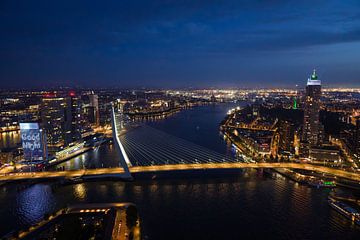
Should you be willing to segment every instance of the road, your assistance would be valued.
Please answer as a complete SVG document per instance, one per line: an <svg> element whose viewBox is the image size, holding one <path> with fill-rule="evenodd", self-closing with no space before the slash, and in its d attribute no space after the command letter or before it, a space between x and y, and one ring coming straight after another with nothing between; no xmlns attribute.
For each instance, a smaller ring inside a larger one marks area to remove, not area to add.
<svg viewBox="0 0 360 240"><path fill-rule="evenodd" d="M205 163L183 164L156 165L150 166L137 166L129 167L131 173L157 172L168 171L198 170L213 169L232 169L255 168L284 168L308 170L332 175L343 178L360 182L360 173L351 172L322 166L313 165L305 163L245 163L239 162L237 163ZM8 181L33 179L69 178L80 177L88 178L105 177L115 177L126 172L121 168L101 168L99 169L76 170L70 171L42 172L22 173L0 174L0 181Z"/></svg>

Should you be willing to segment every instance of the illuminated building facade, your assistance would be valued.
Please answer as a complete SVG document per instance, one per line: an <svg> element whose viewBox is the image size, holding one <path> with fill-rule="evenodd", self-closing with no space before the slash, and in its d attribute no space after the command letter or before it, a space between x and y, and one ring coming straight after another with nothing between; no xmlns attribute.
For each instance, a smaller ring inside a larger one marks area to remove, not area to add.
<svg viewBox="0 0 360 240"><path fill-rule="evenodd" d="M356 121L355 119L355 126L354 139L354 143L355 151L354 151L358 160L360 160L360 117L357 117Z"/></svg>
<svg viewBox="0 0 360 240"><path fill-rule="evenodd" d="M47 135L47 139L49 150L56 151L74 141L78 140L81 136L79 123L81 115L81 107L79 99L74 92L70 92L68 95L62 96L58 96L55 94L47 94L42 97L41 110L41 118L44 128L48 134Z"/></svg>
<svg viewBox="0 0 360 240"><path fill-rule="evenodd" d="M325 162L330 163L339 163L341 162L340 151L338 147L329 145L324 145L324 146L317 148L311 148L309 152L309 158L313 161Z"/></svg>
<svg viewBox="0 0 360 240"><path fill-rule="evenodd" d="M91 112L91 123L96 125L97 127L100 123L99 106L98 99L98 95L94 94L90 94L89 97L89 105L92 111Z"/></svg>
<svg viewBox="0 0 360 240"><path fill-rule="evenodd" d="M65 114L66 104L65 98L61 97L57 97L56 95L52 94L47 94L42 98L41 111L41 118L44 128L48 133L47 139L48 145L50 150L64 146L65 142L64 132L65 126L70 125L66 121Z"/></svg>
<svg viewBox="0 0 360 240"><path fill-rule="evenodd" d="M81 98L82 100L81 105L82 103L82 111L83 119L85 120L84 124L88 124L92 126L99 126L100 124L99 102L98 96L92 92L88 92L85 94L83 94Z"/></svg>
<svg viewBox="0 0 360 240"><path fill-rule="evenodd" d="M81 101L80 99L74 91L70 91L66 99L67 102L66 107L65 124L70 124L65 127L66 132L65 133L65 144L68 145L68 144L78 140L81 138L81 124L80 124L82 119L81 114Z"/></svg>
<svg viewBox="0 0 360 240"><path fill-rule="evenodd" d="M39 161L47 160L48 153L47 152L47 147L46 132L41 128L39 123L20 123L20 130L22 146L23 151L24 155L24 159L27 161Z"/></svg>
<svg viewBox="0 0 360 240"><path fill-rule="evenodd" d="M279 127L278 129L280 137L279 140L279 149L283 151L283 152L287 152L289 153L293 151L294 141L295 128L294 124L288 121L280 121Z"/></svg>
<svg viewBox="0 0 360 240"><path fill-rule="evenodd" d="M319 145L320 124L319 115L320 108L321 88L321 82L318 78L316 74L315 69L313 73L309 78L307 83L306 90L304 105L304 117L303 128L302 141L306 143L310 146L315 146Z"/></svg>

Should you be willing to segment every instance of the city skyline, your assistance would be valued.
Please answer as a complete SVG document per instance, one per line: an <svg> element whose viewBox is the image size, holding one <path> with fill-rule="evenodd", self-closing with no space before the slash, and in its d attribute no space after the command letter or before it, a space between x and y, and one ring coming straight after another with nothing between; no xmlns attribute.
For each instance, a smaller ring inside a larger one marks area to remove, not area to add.
<svg viewBox="0 0 360 240"><path fill-rule="evenodd" d="M305 1L283 0L126 0L94 1L2 0L0 4L0 203L0 238L9 240L46 239L111 239L115 240L168 239L284 239L360 239L360 67L360 0L326 0Z"/></svg>
<svg viewBox="0 0 360 240"><path fill-rule="evenodd" d="M205 88L214 87L227 88L292 87L302 84L309 72L316 67L325 87L360 87L357 50L360 46L359 15L360 4L356 1L335 1L298 2L295 8L291 1L223 1L219 4L215 1L188 1L182 2L140 1L136 3L126 1L101 4L94 1L71 3L64 1L53 3L42 1L31 3L24 1L2 1L0 13L0 31L3 36L0 41L0 52L2 56L0 64L0 88L58 87L63 86L73 87L174 88Z"/></svg>
<svg viewBox="0 0 360 240"><path fill-rule="evenodd" d="M360 223L358 196L360 179L360 89L321 89L322 81L314 70L303 81L307 89L271 89L223 90L219 89L185 90L122 90L116 89L86 90L59 89L55 91L0 91L0 183L4 192L0 197L3 206L11 206L0 209L2 218L9 219L0 233L6 239L30 239L65 235L68 240L84 234L102 239L106 232L103 225L121 239L141 239L140 236L151 236L155 239L199 239L207 233L217 239L228 239L239 233L243 239L264 238L272 231L281 239L308 238L302 229L309 229L309 239L337 238L352 239L359 234L358 227ZM246 234L260 217L264 226L250 234ZM177 233L179 228L186 228L190 225L198 229ZM66 204L66 208L52 207L53 201L60 205ZM189 216L184 210L186 206L193 206ZM67 218L72 214L74 223L69 225ZM204 211L200 222L197 211ZM149 227L142 227L155 222L159 224ZM232 224L231 231L222 231ZM153 207L149 208L149 196ZM137 238L127 237L136 234ZM282 219L294 219L289 222Z"/></svg>

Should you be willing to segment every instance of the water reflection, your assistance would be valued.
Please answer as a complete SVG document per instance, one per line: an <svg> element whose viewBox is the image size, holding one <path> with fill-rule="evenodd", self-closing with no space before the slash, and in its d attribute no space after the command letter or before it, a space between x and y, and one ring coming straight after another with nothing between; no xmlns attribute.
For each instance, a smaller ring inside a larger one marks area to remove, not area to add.
<svg viewBox="0 0 360 240"><path fill-rule="evenodd" d="M84 200L86 198L87 194L87 192L86 187L84 183L80 184L78 184L74 185L74 194L76 198L80 200Z"/></svg>
<svg viewBox="0 0 360 240"><path fill-rule="evenodd" d="M9 132L4 132L0 133L0 148L11 148L17 146L19 143L20 145L20 131L11 131Z"/></svg>
<svg viewBox="0 0 360 240"><path fill-rule="evenodd" d="M4 207L1 211L0 220L10 219L9 225L0 230L0 233L40 220L44 214L70 204L85 202L134 202L138 206L146 234L153 239L171 239L172 234L179 228L185 229L201 240L201 234L205 231L215 238L221 239L226 238L230 239L239 231L246 232L241 239L247 239L256 236L265 237L272 233L276 239L302 239L302 237L309 239L325 239L331 237L335 238L341 235L345 239L350 239L360 230L331 210L326 201L327 190L309 188L305 186L295 187L294 182L281 178L272 179L265 177L259 178L257 171L248 171L247 177L211 179L213 178L164 180L145 180L127 183L121 182L90 182L56 188L52 188L48 185L39 184L22 190L15 191L10 189L6 190L7 197L0 196L0 204ZM229 232L219 234L218 228L229 229ZM13 210L11 215L5 210L7 205ZM184 234L183 239L192 239L192 235ZM254 226L262 226L255 230ZM194 224L197 228L193 228Z"/></svg>
<svg viewBox="0 0 360 240"><path fill-rule="evenodd" d="M115 185L114 188L115 194L119 196L122 196L125 189L125 184L117 184L119 185Z"/></svg>
<svg viewBox="0 0 360 240"><path fill-rule="evenodd" d="M136 185L134 186L133 187L133 193L137 199L140 199L142 197L143 193L143 189L141 185Z"/></svg>
<svg viewBox="0 0 360 240"><path fill-rule="evenodd" d="M75 157L65 162L58 165L58 167L63 167L67 170L82 169L86 168L87 169L101 168L114 167L119 167L119 157L117 152L111 144L105 144L94 150L91 150L85 153Z"/></svg>
<svg viewBox="0 0 360 240"><path fill-rule="evenodd" d="M40 184L38 184L21 191L17 194L16 203L14 207L15 211L22 223L27 224L36 222L42 219L45 214L53 211L52 206L54 204L48 204L56 200L51 190L51 186Z"/></svg>

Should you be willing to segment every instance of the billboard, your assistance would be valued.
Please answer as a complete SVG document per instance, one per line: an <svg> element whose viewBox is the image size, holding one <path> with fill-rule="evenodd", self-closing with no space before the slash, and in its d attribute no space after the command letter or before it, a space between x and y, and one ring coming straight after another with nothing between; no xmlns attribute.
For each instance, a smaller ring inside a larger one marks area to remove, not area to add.
<svg viewBox="0 0 360 240"><path fill-rule="evenodd" d="M46 135L43 129L41 129L39 123L20 123L20 132L22 144L22 146L24 154L24 159L28 161L41 160L47 160L47 150Z"/></svg>

